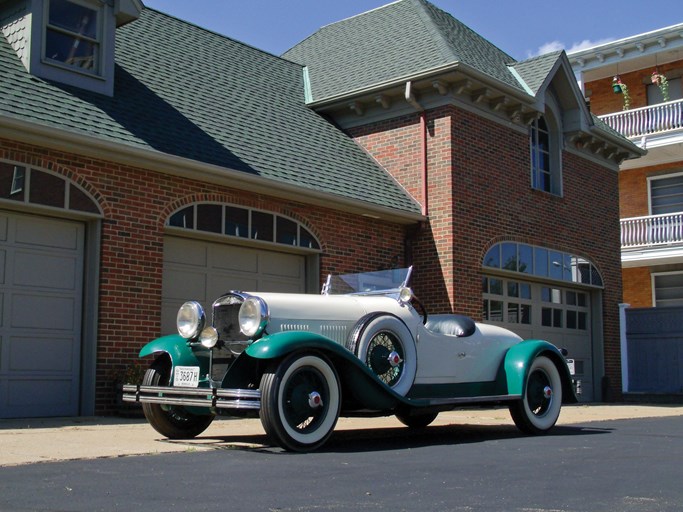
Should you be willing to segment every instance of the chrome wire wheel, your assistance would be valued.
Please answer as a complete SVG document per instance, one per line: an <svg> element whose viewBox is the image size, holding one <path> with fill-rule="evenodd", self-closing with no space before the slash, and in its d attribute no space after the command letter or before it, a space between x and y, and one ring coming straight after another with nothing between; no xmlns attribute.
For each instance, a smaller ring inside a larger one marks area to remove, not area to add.
<svg viewBox="0 0 683 512"><path fill-rule="evenodd" d="M400 395L406 395L411 388L416 375L417 365L417 353L412 333L401 319L391 314L371 314L361 319L354 328L347 346L379 379L396 393Z"/></svg>
<svg viewBox="0 0 683 512"><path fill-rule="evenodd" d="M366 359L365 363L377 376L381 380L390 387L394 386L398 381L402 374L405 363L405 356L402 345L398 340L396 335L387 331L383 331L376 334L370 341L368 345Z"/></svg>

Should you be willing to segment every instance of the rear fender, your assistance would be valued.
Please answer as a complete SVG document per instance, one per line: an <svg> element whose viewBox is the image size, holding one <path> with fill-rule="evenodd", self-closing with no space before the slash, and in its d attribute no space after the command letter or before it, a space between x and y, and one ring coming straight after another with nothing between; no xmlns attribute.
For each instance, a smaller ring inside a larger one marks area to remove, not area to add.
<svg viewBox="0 0 683 512"><path fill-rule="evenodd" d="M351 400L369 409L381 410L392 409L400 403L406 402L404 398L397 394L377 378L374 373L353 354L340 344L324 336L314 333L302 331L288 331L269 335L250 345L240 359L246 355L250 358L263 361L272 361L280 359L291 353L301 351L315 351L323 354L331 360L339 376L344 392L344 398L347 403ZM235 364L252 364L238 359Z"/></svg>
<svg viewBox="0 0 683 512"><path fill-rule="evenodd" d="M504 362L504 368L508 394L515 395L524 395L529 369L534 359L542 355L547 357L556 365L562 381L563 403L576 403L578 400L574 392L572 381L565 359L557 347L548 342L540 340L526 340L511 347L506 354Z"/></svg>

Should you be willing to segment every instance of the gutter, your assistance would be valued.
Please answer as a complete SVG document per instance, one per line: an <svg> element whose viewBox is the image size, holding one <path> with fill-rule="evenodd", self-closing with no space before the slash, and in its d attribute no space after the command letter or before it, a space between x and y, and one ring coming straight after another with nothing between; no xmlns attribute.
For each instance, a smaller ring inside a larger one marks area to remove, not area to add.
<svg viewBox="0 0 683 512"><path fill-rule="evenodd" d="M266 195L272 197L310 204L403 224L411 224L425 219L421 213L401 210L343 197L335 194L307 189L272 179L251 175L244 172L167 154L148 149L139 148L57 128L49 127L0 115L0 137L33 145L47 147L57 150L145 169L170 175L219 185Z"/></svg>
<svg viewBox="0 0 683 512"><path fill-rule="evenodd" d="M424 217L428 217L429 213L428 178L427 142L427 132L426 113L424 108L417 100L412 89L412 82L408 81L405 85L405 89L404 96L407 102L419 112L421 136L421 179L422 207L421 212Z"/></svg>
<svg viewBox="0 0 683 512"><path fill-rule="evenodd" d="M464 74L479 81L486 83L505 94L516 97L521 102L534 105L536 97L520 89L507 84L460 61L455 61L448 64L431 68L415 74L408 75L368 86L307 103L310 108L318 108L349 100L361 96L373 94L394 87L403 87L405 83L429 79L450 72L460 71Z"/></svg>

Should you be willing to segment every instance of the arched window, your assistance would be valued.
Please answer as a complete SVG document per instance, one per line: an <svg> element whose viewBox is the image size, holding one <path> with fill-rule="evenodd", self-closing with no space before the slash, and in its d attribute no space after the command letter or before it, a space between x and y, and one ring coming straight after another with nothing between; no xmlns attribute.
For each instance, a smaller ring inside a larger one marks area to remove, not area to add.
<svg viewBox="0 0 683 512"><path fill-rule="evenodd" d="M531 174L531 184L532 188L556 195L562 195L561 162L561 134L559 124L551 109L547 108L545 115L541 116L533 122L530 128Z"/></svg>
<svg viewBox="0 0 683 512"><path fill-rule="evenodd" d="M484 257L483 264L484 268L496 269L561 281L570 282L598 287L603 287L603 280L596 267L589 260L572 254L541 247L513 242L502 242L491 247Z"/></svg>
<svg viewBox="0 0 683 512"><path fill-rule="evenodd" d="M100 208L88 194L77 185L66 178L54 173L5 162L0 162L0 199L20 203L44 206L101 215Z"/></svg>
<svg viewBox="0 0 683 512"><path fill-rule="evenodd" d="M215 203L199 203L182 208L171 215L167 222L168 226L200 231L232 237L280 244L316 250L320 250L320 245L316 238L302 225L296 221L286 217L263 211L244 208L232 205Z"/></svg>

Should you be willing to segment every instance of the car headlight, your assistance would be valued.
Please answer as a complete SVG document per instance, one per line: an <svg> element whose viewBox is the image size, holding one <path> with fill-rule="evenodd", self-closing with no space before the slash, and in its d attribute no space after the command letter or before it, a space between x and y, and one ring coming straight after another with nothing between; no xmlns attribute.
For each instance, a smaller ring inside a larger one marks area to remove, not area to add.
<svg viewBox="0 0 683 512"><path fill-rule="evenodd" d="M238 314L238 318L241 332L247 337L252 338L259 336L264 331L269 319L268 309L266 304L260 297L248 297L241 306Z"/></svg>
<svg viewBox="0 0 683 512"><path fill-rule="evenodd" d="M194 338L203 330L205 323L205 314L201 305L195 301L190 301L183 304L180 308L177 315L177 328L180 335L188 340Z"/></svg>

